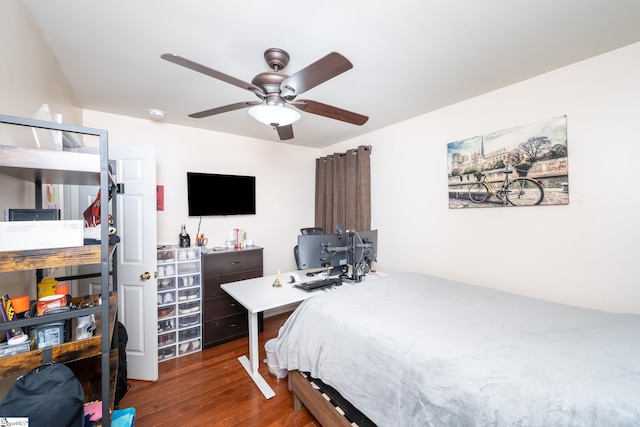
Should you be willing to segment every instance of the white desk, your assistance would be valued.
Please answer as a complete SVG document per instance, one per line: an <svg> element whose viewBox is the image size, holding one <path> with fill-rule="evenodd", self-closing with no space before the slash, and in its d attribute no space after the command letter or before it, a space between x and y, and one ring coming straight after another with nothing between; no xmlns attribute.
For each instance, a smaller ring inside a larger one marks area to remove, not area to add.
<svg viewBox="0 0 640 427"><path fill-rule="evenodd" d="M268 276L229 283L222 284L221 288L241 304L248 310L249 322L249 356L242 356L238 359L247 372L267 399L274 397L275 393L258 371L259 364L258 325L258 313L268 310L299 302L322 293L323 291L306 292L293 286L293 284L288 283L292 274L296 274L302 282L317 280L324 276L309 277L302 273L297 271L281 274L282 287L272 287L277 275ZM366 275L366 281L382 275L378 273L374 275ZM354 286L346 283L342 286Z"/></svg>

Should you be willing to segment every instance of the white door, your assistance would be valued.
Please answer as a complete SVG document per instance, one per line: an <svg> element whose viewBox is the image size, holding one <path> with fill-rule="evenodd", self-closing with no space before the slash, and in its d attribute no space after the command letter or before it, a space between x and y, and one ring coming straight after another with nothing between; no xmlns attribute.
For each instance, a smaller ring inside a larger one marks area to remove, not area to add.
<svg viewBox="0 0 640 427"><path fill-rule="evenodd" d="M119 194L117 202L118 234L121 240L118 246L117 285L119 303L118 318L125 326L128 334L127 355L127 370L129 378L152 381L158 380L157 331L157 307L156 303L157 283L155 276L157 263L156 254L157 239L156 220L156 151L154 146L130 146L128 147L109 147L109 157L116 161L116 169L117 182L124 185L124 194Z"/></svg>

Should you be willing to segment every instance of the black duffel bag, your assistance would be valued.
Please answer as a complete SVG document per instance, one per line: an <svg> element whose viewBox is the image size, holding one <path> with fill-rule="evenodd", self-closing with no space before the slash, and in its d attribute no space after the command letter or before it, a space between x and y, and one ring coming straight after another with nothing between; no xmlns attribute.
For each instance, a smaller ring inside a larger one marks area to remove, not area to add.
<svg viewBox="0 0 640 427"><path fill-rule="evenodd" d="M42 365L19 377L14 385L0 405L0 417L28 417L30 427L82 427L84 419L84 391L80 383L72 371L66 365L55 363L51 363Z"/></svg>

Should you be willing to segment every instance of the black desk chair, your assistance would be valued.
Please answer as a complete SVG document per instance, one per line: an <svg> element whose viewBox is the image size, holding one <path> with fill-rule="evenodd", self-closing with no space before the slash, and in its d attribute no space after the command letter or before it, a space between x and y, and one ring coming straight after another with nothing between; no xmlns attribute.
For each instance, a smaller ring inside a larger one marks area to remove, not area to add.
<svg viewBox="0 0 640 427"><path fill-rule="evenodd" d="M302 228L300 231L302 235L320 235L325 234L323 228L319 227L310 227L306 228Z"/></svg>

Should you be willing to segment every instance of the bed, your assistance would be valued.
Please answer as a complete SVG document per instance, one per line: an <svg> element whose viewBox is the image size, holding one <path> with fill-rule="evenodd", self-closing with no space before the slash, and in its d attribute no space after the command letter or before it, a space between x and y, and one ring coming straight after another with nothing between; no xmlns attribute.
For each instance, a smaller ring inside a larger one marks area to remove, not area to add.
<svg viewBox="0 0 640 427"><path fill-rule="evenodd" d="M311 402L312 394L303 388L296 371L304 372L330 386L377 426L640 426L640 315L610 313L557 304L417 273L400 273L356 285L344 285L338 290L323 293L305 301L294 311L279 331L275 349L280 367L292 371L294 399L314 408L323 403Z"/></svg>

